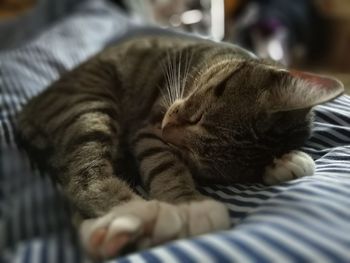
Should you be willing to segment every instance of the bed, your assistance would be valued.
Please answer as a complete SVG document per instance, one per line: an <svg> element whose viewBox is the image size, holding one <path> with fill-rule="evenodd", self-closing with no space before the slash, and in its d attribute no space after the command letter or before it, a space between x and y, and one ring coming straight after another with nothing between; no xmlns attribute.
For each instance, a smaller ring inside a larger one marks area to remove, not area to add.
<svg viewBox="0 0 350 263"><path fill-rule="evenodd" d="M225 203L229 209L233 228L226 231L208 234L194 238L177 241L112 260L113 262L350 262L350 96L344 95L335 100L315 108L316 117L312 136L303 148L317 162L315 175L275 186L267 186L260 184L215 185L208 187L199 187L201 192ZM63 262L67 263L80 262L90 262L80 247L69 218L70 210L65 200L49 179L33 167L25 153L17 148L15 137L16 122L14 117L26 101L40 92L62 73L99 51L114 39L120 37L134 25L117 9L110 6L106 1L85 1L68 16L58 21L26 43L15 49L0 52L0 262Z"/></svg>

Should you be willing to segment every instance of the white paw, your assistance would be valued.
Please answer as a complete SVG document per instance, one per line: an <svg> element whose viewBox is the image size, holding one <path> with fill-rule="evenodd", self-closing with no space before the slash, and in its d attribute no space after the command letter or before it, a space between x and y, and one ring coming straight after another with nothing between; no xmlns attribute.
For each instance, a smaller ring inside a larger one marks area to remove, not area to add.
<svg viewBox="0 0 350 263"><path fill-rule="evenodd" d="M178 238L192 236L218 230L227 229L230 225L228 212L225 206L218 202L211 200L191 202L187 204L173 205L157 201L135 201L116 207L100 218L84 220L80 228L80 234L83 245L90 256L97 259L104 259L113 257L121 253L126 246L138 249L149 247L169 241Z"/></svg>
<svg viewBox="0 0 350 263"><path fill-rule="evenodd" d="M304 176L308 176L313 175L315 168L315 164L312 158L307 154L303 152L299 151L293 151L284 155L280 158L274 160L272 165L267 166L264 173L263 178L264 183L269 184L267 185L272 185L291 180L299 178Z"/></svg>
<svg viewBox="0 0 350 263"><path fill-rule="evenodd" d="M228 211L224 204L213 200L206 200L202 201L195 201L188 203L179 205L178 207L180 212L185 220L185 232L183 232L184 236L183 237L193 236L219 230L228 229L230 225L230 220L229 216Z"/></svg>

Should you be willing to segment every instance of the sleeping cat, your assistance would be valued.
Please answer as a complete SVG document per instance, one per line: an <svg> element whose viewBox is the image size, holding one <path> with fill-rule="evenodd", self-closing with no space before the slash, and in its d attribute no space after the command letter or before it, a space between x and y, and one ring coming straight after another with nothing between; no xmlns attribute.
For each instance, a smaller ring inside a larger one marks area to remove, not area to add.
<svg viewBox="0 0 350 263"><path fill-rule="evenodd" d="M313 106L330 100L343 93L343 85L336 80L308 73L287 70L277 65L257 58L237 46L192 38L181 38L173 36L138 36L105 50L62 77L41 94L30 101L19 116L19 129L28 149L51 173L55 181L59 183L79 215L80 233L85 250L94 258L109 258L120 254L125 247L145 248L171 240L229 228L230 224L227 208L221 203L200 194L195 187L197 183L210 183L263 182L273 184L312 174L314 170L313 160L306 154L297 150L309 136L312 116L311 111ZM132 190L129 183L139 177L149 196L147 200ZM135 175L130 167L137 167L139 172Z"/></svg>

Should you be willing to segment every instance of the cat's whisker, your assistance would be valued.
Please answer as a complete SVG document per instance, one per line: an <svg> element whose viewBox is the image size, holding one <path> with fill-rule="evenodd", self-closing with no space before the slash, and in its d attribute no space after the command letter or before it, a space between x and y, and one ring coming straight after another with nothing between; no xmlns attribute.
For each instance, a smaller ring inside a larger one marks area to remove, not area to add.
<svg viewBox="0 0 350 263"><path fill-rule="evenodd" d="M171 103L170 103L168 95L162 90L160 90L161 94L161 100L160 104L161 103L163 107L168 108L170 107Z"/></svg>
<svg viewBox="0 0 350 263"><path fill-rule="evenodd" d="M189 61L187 53L186 54L185 63L185 67L183 70L182 59L183 54L181 50L180 52L179 52L170 59L169 58L170 63L170 67L169 67L171 74L171 88L173 102L174 100L183 98L184 91L185 85L185 79L188 73L189 69Z"/></svg>
<svg viewBox="0 0 350 263"><path fill-rule="evenodd" d="M168 83L166 86L166 91L161 92L163 93L164 102L165 100L166 104L166 105L170 106L171 104L171 100L168 87Z"/></svg>
<svg viewBox="0 0 350 263"><path fill-rule="evenodd" d="M160 103L161 105L167 107L168 103L167 100L168 100L166 95L164 91L163 91L159 85L157 87L161 94Z"/></svg>
<svg viewBox="0 0 350 263"><path fill-rule="evenodd" d="M193 55L193 53L190 54L190 57L188 57L188 51L186 54L186 61L184 75L182 81L181 89L181 93L180 95L182 99L184 95L184 92L187 81L188 76L190 68L190 65L192 61Z"/></svg>
<svg viewBox="0 0 350 263"><path fill-rule="evenodd" d="M169 92L171 100L172 102L173 100L173 92L172 90L173 82L174 76L173 78L174 71L173 73L173 68L172 64L173 66L172 57L171 58L170 53L168 53L168 66L169 82Z"/></svg>
<svg viewBox="0 0 350 263"><path fill-rule="evenodd" d="M178 76L178 65L177 61L178 59L178 55L177 53L174 57L174 65L173 63L174 69L174 84L173 89L175 97L176 100L177 98L177 92Z"/></svg>
<svg viewBox="0 0 350 263"><path fill-rule="evenodd" d="M174 63L173 59L174 61L175 56L170 56L169 52L168 54L168 62L169 68L168 66L169 72L169 91L171 98L171 99L172 104L175 100L174 87L175 82Z"/></svg>
<svg viewBox="0 0 350 263"><path fill-rule="evenodd" d="M181 82L182 84L181 77L181 67L182 55L182 51L180 51L179 54L178 68L177 77L177 83L176 87L177 95L177 99L180 99L181 87Z"/></svg>
<svg viewBox="0 0 350 263"><path fill-rule="evenodd" d="M193 57L193 53L187 53L185 54L181 51L174 54L167 52L166 55L167 56L165 66L163 63L162 68L166 81L167 102L169 105L173 104L175 100L183 98L185 88L189 73L190 69L190 65ZM185 55L184 64L182 66L183 57Z"/></svg>
<svg viewBox="0 0 350 263"><path fill-rule="evenodd" d="M183 69L182 76L179 77L179 98L183 98L183 94L182 90L183 90L184 81L186 73L186 67L187 61L187 57L185 57L185 63ZM187 54L188 53L184 54L187 55Z"/></svg>
<svg viewBox="0 0 350 263"><path fill-rule="evenodd" d="M172 90L173 82L173 73L171 59L169 52L167 52L167 54L166 65L163 64L162 67L166 81L166 85L167 97L166 95L168 107L170 107L174 100L174 95Z"/></svg>
<svg viewBox="0 0 350 263"><path fill-rule="evenodd" d="M183 77L181 82L180 91L180 98L183 98L184 88L185 85L188 72L188 68L187 70L188 64L188 55L186 52L185 63Z"/></svg>
<svg viewBox="0 0 350 263"><path fill-rule="evenodd" d="M174 94L174 102L177 98L177 93L178 77L178 69L177 60L178 58L176 53L173 57L174 58L173 65L173 83L172 90Z"/></svg>
<svg viewBox="0 0 350 263"><path fill-rule="evenodd" d="M170 58L170 56L169 54L168 64L169 62L168 67L168 90L170 99L170 103L173 103L174 99L173 87L174 83L173 69L172 62Z"/></svg>

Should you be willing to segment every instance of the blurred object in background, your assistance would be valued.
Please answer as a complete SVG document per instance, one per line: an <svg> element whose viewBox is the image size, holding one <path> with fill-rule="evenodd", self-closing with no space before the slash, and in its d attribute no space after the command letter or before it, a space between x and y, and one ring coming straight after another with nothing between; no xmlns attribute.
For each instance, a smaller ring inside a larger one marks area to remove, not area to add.
<svg viewBox="0 0 350 263"><path fill-rule="evenodd" d="M174 1L170 0L123 0L124 4L133 16L143 23L158 25L167 28L172 28L193 33L216 40L224 40L238 44L254 52L261 57L273 59L287 65L293 65L298 66L312 60L316 57L326 48L327 41L324 40L327 27L323 24L323 20L316 7L313 0L187 0Z"/></svg>
<svg viewBox="0 0 350 263"><path fill-rule="evenodd" d="M275 60L288 66L320 71L350 73L350 0L176 0L107 0L120 5L142 25L154 25L189 32L218 41L223 40L240 45L252 51L261 57ZM0 0L0 50L16 47L25 40L29 40L43 28L51 24L65 14L75 9L77 5L83 2L90 1L97 3L105 0Z"/></svg>
<svg viewBox="0 0 350 263"><path fill-rule="evenodd" d="M0 51L7 49L15 48L21 45L25 42L31 39L41 32L45 28L52 24L60 18L73 11L76 6L87 0L0 0Z"/></svg>
<svg viewBox="0 0 350 263"><path fill-rule="evenodd" d="M181 30L194 33L201 36L211 38L215 40L221 40L224 38L225 22L225 11L224 0L180 0L176 1L168 0L124 0L124 3L131 12L133 16L137 16L141 21L145 21L150 24L159 25L166 28L170 27Z"/></svg>
<svg viewBox="0 0 350 263"><path fill-rule="evenodd" d="M349 73L350 71L350 4L350 0L315 0L316 3L320 11L325 18L329 27L329 33L327 37L329 40L329 52L326 53L323 60L321 64L327 65L327 70Z"/></svg>
<svg viewBox="0 0 350 263"><path fill-rule="evenodd" d="M36 0L1 0L0 3L0 19L12 17L16 16L20 14L33 7L36 2Z"/></svg>
<svg viewBox="0 0 350 263"><path fill-rule="evenodd" d="M350 5L349 0L314 0L316 4L319 8L321 12L327 16L338 18L345 18L350 19Z"/></svg>
<svg viewBox="0 0 350 263"><path fill-rule="evenodd" d="M307 57L319 52L324 47L322 39L324 34L322 24L322 20L312 0L252 0L245 2L239 13L234 17L227 18L233 29L229 34L227 38L240 45L255 52L260 57L273 59L286 65L290 65L292 61L298 63Z"/></svg>

